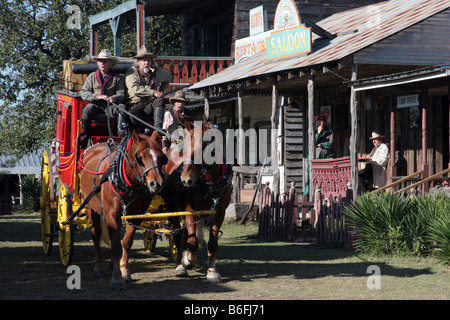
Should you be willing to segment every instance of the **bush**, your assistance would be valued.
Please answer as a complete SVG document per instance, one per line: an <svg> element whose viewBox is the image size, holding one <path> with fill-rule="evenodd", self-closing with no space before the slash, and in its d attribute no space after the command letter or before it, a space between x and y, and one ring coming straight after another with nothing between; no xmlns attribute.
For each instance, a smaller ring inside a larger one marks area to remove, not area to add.
<svg viewBox="0 0 450 320"><path fill-rule="evenodd" d="M365 194L357 198L352 205L344 208L344 212L354 226L352 233L354 237L354 246L358 250L373 254L399 254L424 255L436 252L438 257L449 257L450 245L450 224L449 220L450 204L450 198L444 195L439 195L434 198L430 195L418 196L412 199L389 192L384 193Z"/></svg>

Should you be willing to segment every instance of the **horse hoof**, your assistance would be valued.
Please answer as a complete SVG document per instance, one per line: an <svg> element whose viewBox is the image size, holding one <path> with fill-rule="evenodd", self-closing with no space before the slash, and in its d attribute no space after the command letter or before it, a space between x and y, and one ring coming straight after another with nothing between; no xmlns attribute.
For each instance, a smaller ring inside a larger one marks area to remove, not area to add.
<svg viewBox="0 0 450 320"><path fill-rule="evenodd" d="M131 283L133 281L130 274L125 274L127 275L122 275L122 277L126 284L127 283Z"/></svg>
<svg viewBox="0 0 450 320"><path fill-rule="evenodd" d="M179 265L178 265L175 271L176 276L179 277L187 277L189 276L187 271L185 267L181 264Z"/></svg>
<svg viewBox="0 0 450 320"><path fill-rule="evenodd" d="M111 280L111 286L112 290L123 290L127 289L125 287L125 282L122 280Z"/></svg>
<svg viewBox="0 0 450 320"><path fill-rule="evenodd" d="M211 283L220 283L221 281L220 274L214 270L208 270L207 275L207 281Z"/></svg>

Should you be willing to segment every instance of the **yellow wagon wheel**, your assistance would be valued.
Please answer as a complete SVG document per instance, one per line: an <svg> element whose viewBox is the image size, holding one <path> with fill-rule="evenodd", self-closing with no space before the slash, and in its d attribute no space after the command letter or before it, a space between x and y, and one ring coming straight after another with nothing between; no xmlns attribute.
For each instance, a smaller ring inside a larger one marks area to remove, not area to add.
<svg viewBox="0 0 450 320"><path fill-rule="evenodd" d="M71 214L72 210L72 201L70 196L65 185L61 185L58 200L58 211L59 233L59 241L60 257L62 262L65 267L71 264L73 254L74 234L74 229L72 224L64 224L65 221L67 221Z"/></svg>
<svg viewBox="0 0 450 320"><path fill-rule="evenodd" d="M54 230L53 226L53 222L49 214L50 212L50 171L48 151L44 151L42 160L41 169L41 180L40 201L41 223L41 229L42 239L44 251L47 256L51 255L52 248L53 244L53 234Z"/></svg>
<svg viewBox="0 0 450 320"><path fill-rule="evenodd" d="M178 252L174 238L173 234L171 233L170 232L169 239L169 248L172 259L175 262L177 262L178 256Z"/></svg>
<svg viewBox="0 0 450 320"><path fill-rule="evenodd" d="M149 252L154 253L157 241L157 236L154 232L146 230L143 231L143 236L144 246L147 252Z"/></svg>

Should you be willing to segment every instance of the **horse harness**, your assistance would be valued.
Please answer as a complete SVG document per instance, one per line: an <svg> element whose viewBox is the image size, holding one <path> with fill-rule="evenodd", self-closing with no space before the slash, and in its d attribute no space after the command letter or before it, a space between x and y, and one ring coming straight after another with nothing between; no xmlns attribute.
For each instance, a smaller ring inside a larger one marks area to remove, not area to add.
<svg viewBox="0 0 450 320"><path fill-rule="evenodd" d="M130 135L127 135L118 145L114 140L110 139L104 143L110 152L100 160L98 165L97 170L103 161L108 157L112 164L103 172L93 172L84 167L82 163L82 159L80 159L79 163L81 167L89 172L94 174L93 181L93 187L91 193L87 196L78 210L72 214L69 220L72 221L75 216L81 211L94 195L97 196L103 211L103 203L98 195L102 184L109 180L110 185L113 191L120 199L123 209L123 214L126 215L126 206L133 202L137 197L144 193L145 189L145 177L149 171L157 167L157 164L142 171L143 164L142 159L138 158L136 153L134 156L134 160L132 165L126 155L131 145L132 139ZM126 174L126 165L128 165L132 170L135 177L140 184L138 185L133 185L130 181ZM96 175L102 174L98 183L96 185ZM130 202L126 203L125 198L126 196L133 198ZM116 151L114 158L110 156ZM139 173L135 171L137 167L139 169Z"/></svg>

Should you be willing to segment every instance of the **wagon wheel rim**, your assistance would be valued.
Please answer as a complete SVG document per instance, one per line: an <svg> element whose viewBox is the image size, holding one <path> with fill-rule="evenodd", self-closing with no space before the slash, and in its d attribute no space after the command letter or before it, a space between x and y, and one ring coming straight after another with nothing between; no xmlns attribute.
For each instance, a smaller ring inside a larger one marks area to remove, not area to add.
<svg viewBox="0 0 450 320"><path fill-rule="evenodd" d="M41 223L41 231L43 247L44 251L47 256L51 255L53 244L53 231L51 219L49 214L50 210L50 178L49 159L47 151L44 151L42 160L41 169L41 180L40 201Z"/></svg>
<svg viewBox="0 0 450 320"><path fill-rule="evenodd" d="M58 214L59 230L58 234L59 242L60 257L62 262L65 267L71 264L73 255L74 233L74 227L70 224L65 224L63 223L69 219L72 207L72 203L70 195L68 194L66 186L62 185L60 189L58 200Z"/></svg>
<svg viewBox="0 0 450 320"><path fill-rule="evenodd" d="M178 258L178 251L174 237L171 233L169 236L169 248L172 260L175 262L177 262Z"/></svg>

